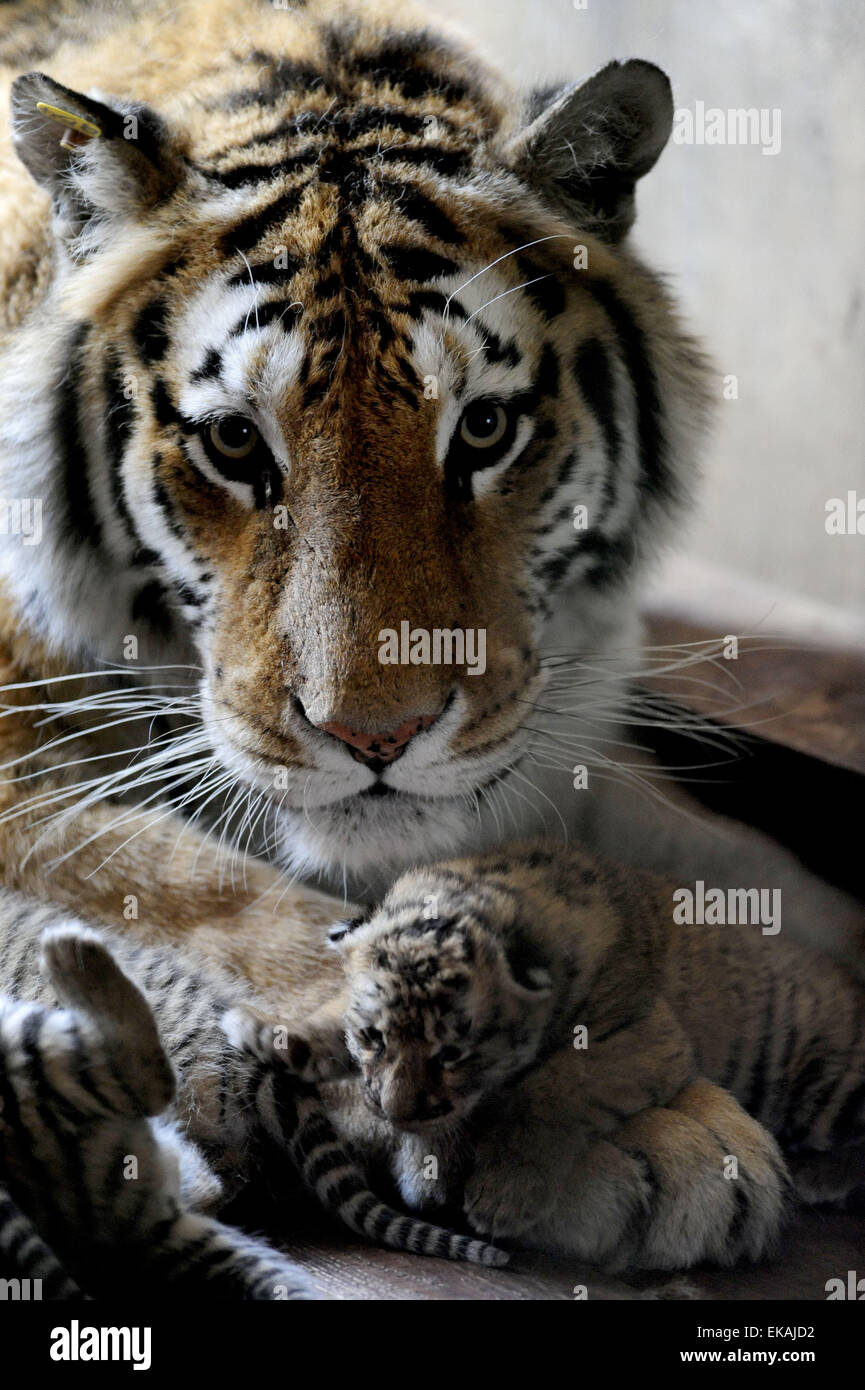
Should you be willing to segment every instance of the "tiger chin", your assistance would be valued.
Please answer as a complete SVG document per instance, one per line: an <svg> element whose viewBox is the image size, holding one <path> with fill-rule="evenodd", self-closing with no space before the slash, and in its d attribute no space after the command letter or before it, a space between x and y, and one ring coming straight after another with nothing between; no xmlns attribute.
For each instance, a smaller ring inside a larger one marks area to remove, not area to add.
<svg viewBox="0 0 865 1390"><path fill-rule="evenodd" d="M330 1097L344 1130L375 1152L409 1206L460 1209L473 1231L520 1246L572 1254L612 1268L684 1268L705 1261L727 1265L773 1252L796 1200L840 1200L865 1186L865 990L829 958L745 926L689 928L674 923L672 885L652 876L635 876L584 853L555 851L542 841L404 874L375 911L337 926L330 935L345 968L345 991L310 1020L299 1061L319 1081L347 1074L357 1079L333 1083Z"/></svg>

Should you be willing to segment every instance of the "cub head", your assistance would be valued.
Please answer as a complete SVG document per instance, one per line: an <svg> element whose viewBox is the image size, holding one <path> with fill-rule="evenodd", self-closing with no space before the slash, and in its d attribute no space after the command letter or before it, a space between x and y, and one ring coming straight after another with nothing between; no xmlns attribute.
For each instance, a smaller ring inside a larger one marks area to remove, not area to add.
<svg viewBox="0 0 865 1390"><path fill-rule="evenodd" d="M195 697L215 788L258 810L270 851L294 867L363 873L471 846L476 821L518 779L546 677L540 653L547 624L566 611L570 649L592 652L617 625L643 559L659 541L687 484L693 435L704 411L698 357L658 283L622 245L634 215L634 187L663 151L674 113L668 79L649 62L611 63L589 80L519 101L459 49L411 25L392 35L360 16L348 27L242 0L214 0L194 82L195 37L162 61L160 28L145 66L97 67L108 92L77 91L39 73L17 79L11 100L15 151L40 188L33 244L51 228L57 261L49 287L17 328L0 373L0 462L6 494L46 497L42 546L5 549L4 573L39 633L81 663L124 663L133 636L139 668L177 662L194 667Z"/></svg>
<svg viewBox="0 0 865 1390"><path fill-rule="evenodd" d="M536 1059L555 998L552 972L517 923L511 897L489 885L468 904L460 885L420 871L403 877L372 916L334 927L330 939L341 953L347 981L346 1043L360 1074L368 1107L400 1129L420 1131L459 1123L485 1098Z"/></svg>

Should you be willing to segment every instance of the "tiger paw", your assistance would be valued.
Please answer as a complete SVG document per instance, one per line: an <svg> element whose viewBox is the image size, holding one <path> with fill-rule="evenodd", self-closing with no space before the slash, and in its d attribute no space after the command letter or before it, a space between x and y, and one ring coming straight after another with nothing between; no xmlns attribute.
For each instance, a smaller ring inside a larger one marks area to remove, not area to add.
<svg viewBox="0 0 865 1390"><path fill-rule="evenodd" d="M610 1140L599 1142L586 1163L574 1213L584 1237L605 1204L599 1200L606 1193L606 1216L596 1224L594 1249L583 1252L612 1268L636 1267L662 1269L686 1268L705 1261L727 1266L742 1260L757 1261L772 1251L786 1215L789 1175L774 1138L725 1091L702 1079L688 1085L663 1108L649 1108L623 1125Z"/></svg>
<svg viewBox="0 0 865 1390"><path fill-rule="evenodd" d="M552 1227L555 1221L556 1183L537 1160L538 1156L535 1147L519 1147L513 1144L492 1144L486 1141L478 1149L472 1173L465 1185L463 1205L464 1212L473 1230L489 1238L519 1241L526 1238L537 1228Z"/></svg>
<svg viewBox="0 0 865 1390"><path fill-rule="evenodd" d="M325 1028L316 1026L315 1014L303 1035L277 1023L264 1020L251 1009L244 1007L233 1007L223 1015L222 1025L229 1041L240 1050L248 1052L260 1060L286 1068L304 1082L316 1084L345 1076L351 1068L345 1046L342 1028Z"/></svg>

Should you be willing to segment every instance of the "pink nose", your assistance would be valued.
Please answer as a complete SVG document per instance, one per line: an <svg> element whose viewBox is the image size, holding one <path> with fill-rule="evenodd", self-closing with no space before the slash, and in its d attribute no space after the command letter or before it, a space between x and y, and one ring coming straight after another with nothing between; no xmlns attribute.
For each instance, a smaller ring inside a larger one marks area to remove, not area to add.
<svg viewBox="0 0 865 1390"><path fill-rule="evenodd" d="M369 734L354 730L347 725L336 721L327 722L315 726L350 746L354 759L363 762L391 763L401 756L408 744L415 735L435 723L438 715L427 716L414 716L390 731Z"/></svg>

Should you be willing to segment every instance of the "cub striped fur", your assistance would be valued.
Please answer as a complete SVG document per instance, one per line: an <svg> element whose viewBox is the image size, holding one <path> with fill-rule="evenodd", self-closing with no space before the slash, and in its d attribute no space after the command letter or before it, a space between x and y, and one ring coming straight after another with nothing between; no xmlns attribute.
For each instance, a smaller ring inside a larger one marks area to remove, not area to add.
<svg viewBox="0 0 865 1390"><path fill-rule="evenodd" d="M483 1241L451 1233L396 1211L374 1197L356 1160L338 1140L313 1089L288 1070L270 1033L269 1049L241 1006L239 986L176 952L105 939L77 923L49 925L39 937L37 928L53 916L28 906L25 926L20 901L5 916L0 941L4 994L0 1003L0 1185L0 1246L23 1272L63 1288L63 1270L89 1292L103 1292L137 1265L143 1285L206 1280L208 1293L263 1298L308 1296L308 1276L269 1246L217 1221L209 1214L252 1178L266 1190L283 1191L292 1165L324 1207L355 1232L392 1248L487 1264L502 1264L506 1257ZM52 990L67 1007L51 1008ZM43 966L37 980L40 940ZM133 1177L124 1169L133 1160Z"/></svg>
<svg viewBox="0 0 865 1390"><path fill-rule="evenodd" d="M359 1072L367 1115L357 1109L343 1122L371 1148L389 1126L404 1133L391 1165L406 1201L459 1202L477 1232L614 1263L678 1268L707 1258L724 1263L762 1256L775 1243L788 1207L789 1173L806 1199L842 1198L865 1183L865 987L828 957L746 926L686 927L673 922L673 886L651 876L622 871L578 850L531 843L508 851L409 872L396 883L378 909L333 931L346 973L345 994L309 1022L322 1076L339 1064ZM438 1153L441 1179L437 1189L420 1175L423 1160Z"/></svg>

